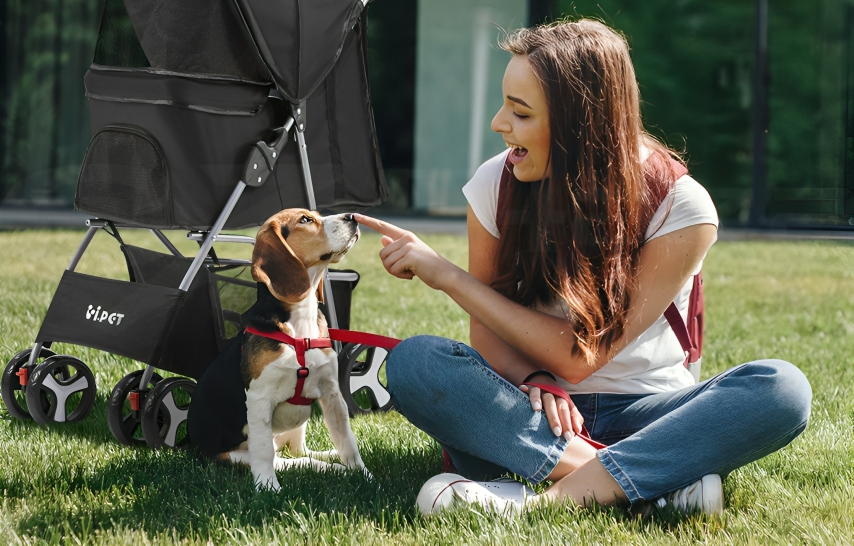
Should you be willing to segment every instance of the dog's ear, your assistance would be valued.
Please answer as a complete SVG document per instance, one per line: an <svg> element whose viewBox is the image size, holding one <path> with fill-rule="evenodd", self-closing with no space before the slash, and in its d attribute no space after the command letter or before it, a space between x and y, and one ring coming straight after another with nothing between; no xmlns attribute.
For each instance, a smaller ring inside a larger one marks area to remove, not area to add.
<svg viewBox="0 0 854 546"><path fill-rule="evenodd" d="M264 283L268 288L273 296L286 303L293 303L303 300L311 290L311 285L307 270L303 264L296 256L283 237L279 222L274 220L268 223L258 234L252 255L252 277L258 282Z"/></svg>

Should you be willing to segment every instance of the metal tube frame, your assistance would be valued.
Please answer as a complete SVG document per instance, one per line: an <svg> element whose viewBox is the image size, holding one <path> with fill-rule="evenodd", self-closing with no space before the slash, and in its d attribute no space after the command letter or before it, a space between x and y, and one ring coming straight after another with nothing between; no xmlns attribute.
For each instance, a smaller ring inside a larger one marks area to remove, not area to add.
<svg viewBox="0 0 854 546"><path fill-rule="evenodd" d="M238 259L218 258L218 265L225 266L248 266L252 264L251 260ZM205 265L212 264L216 263L210 258L205 258Z"/></svg>
<svg viewBox="0 0 854 546"><path fill-rule="evenodd" d="M28 366L34 366L43 347L43 342L35 342L33 346L32 351L29 357Z"/></svg>
<svg viewBox="0 0 854 546"><path fill-rule="evenodd" d="M207 257L215 239L222 229L240 197L247 186L243 181L239 181L228 200L216 221L200 246L200 248L179 286L179 290L186 292Z"/></svg>
<svg viewBox="0 0 854 546"><path fill-rule="evenodd" d="M305 186L310 210L316 210L316 202L310 170L310 168L304 131L297 129L296 132L296 136Z"/></svg>
<svg viewBox="0 0 854 546"><path fill-rule="evenodd" d="M150 230L167 249L176 257L184 257L183 255L160 230L156 229L152 229Z"/></svg>
<svg viewBox="0 0 854 546"><path fill-rule="evenodd" d="M147 364L140 379L139 388L140 391L148 391L147 386L151 379L153 375L155 369L153 365Z"/></svg>
<svg viewBox="0 0 854 546"><path fill-rule="evenodd" d="M306 142L304 133L305 129L305 125L301 123L295 126L295 134L299 153L309 209L314 210L317 208L316 201L311 174ZM327 308L330 327L337 329L339 324L335 307L331 283L327 271L323 279L323 290L324 298ZM334 348L338 353L341 349L340 342L334 341ZM296 110L297 115L302 114L299 110Z"/></svg>
<svg viewBox="0 0 854 546"><path fill-rule="evenodd" d="M82 256L94 237L97 231L101 226L97 226L89 225L87 232L78 248L72 258L66 270L67 271L74 271L79 263Z"/></svg>
<svg viewBox="0 0 854 546"><path fill-rule="evenodd" d="M219 235L215 237L215 242L242 243L255 244L255 238L247 236L235 235ZM200 232L191 232L187 234L187 239L195 241L202 241L204 238L204 233Z"/></svg>

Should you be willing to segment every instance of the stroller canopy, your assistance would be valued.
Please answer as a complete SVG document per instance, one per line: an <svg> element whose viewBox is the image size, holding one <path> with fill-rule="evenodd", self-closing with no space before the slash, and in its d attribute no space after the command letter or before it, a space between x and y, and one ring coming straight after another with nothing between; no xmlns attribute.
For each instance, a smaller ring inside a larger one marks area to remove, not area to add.
<svg viewBox="0 0 854 546"><path fill-rule="evenodd" d="M285 98L293 102L303 101L313 92L328 74L341 54L348 35L359 21L367 0L235 0L240 15L260 55Z"/></svg>
<svg viewBox="0 0 854 546"><path fill-rule="evenodd" d="M380 204L388 194L376 139L367 74L367 0L106 0L94 63L86 77L93 140L78 181L77 208L100 217L158 227L205 229L212 225L240 178L251 148L258 140L272 141L291 113L289 104L301 106L299 124L303 125L317 208L345 211L360 210ZM230 229L259 225L281 208L309 207L297 145L289 143L281 154L272 177L261 187L247 188L225 226ZM149 156L163 155L163 161L137 161L139 147L149 148ZM165 173L154 180L153 171ZM143 136L129 136L128 129Z"/></svg>
<svg viewBox="0 0 854 546"><path fill-rule="evenodd" d="M321 83L333 68L344 48L346 39L361 19L367 0L218 0L214 1L134 0L125 2L133 27L151 67L183 73L198 73L236 77L254 81L273 81L287 100L295 103L305 100Z"/></svg>

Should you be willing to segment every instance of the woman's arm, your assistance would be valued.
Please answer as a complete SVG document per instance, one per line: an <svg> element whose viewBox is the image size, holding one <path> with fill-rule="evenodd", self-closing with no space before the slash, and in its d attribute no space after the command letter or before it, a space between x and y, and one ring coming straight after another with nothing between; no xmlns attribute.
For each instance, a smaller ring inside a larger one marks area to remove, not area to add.
<svg viewBox="0 0 854 546"><path fill-rule="evenodd" d="M575 342L570 324L565 320L524 307L499 294L475 276L461 269L438 254L411 233L385 222L361 215L355 215L359 222L383 234L383 249L380 256L387 271L400 278L410 279L417 276L430 287L444 291L473 318L495 336L532 363L555 374L572 383L580 382L609 361L615 354L652 325L663 313L694 272L716 237L716 226L709 224L694 225L654 239L645 244L641 252L636 286L631 291L631 304L624 335L609 347L602 347L596 361L591 364L571 353Z"/></svg>

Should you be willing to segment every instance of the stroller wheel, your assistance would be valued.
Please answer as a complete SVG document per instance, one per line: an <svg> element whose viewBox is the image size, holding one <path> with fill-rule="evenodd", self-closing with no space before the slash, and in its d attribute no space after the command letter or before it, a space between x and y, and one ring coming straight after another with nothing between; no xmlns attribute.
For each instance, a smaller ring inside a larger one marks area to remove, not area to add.
<svg viewBox="0 0 854 546"><path fill-rule="evenodd" d="M36 367L31 375L26 391L27 406L33 419L39 424L43 425L52 422L76 422L86 417L94 405L96 390L95 378L87 365L77 358L66 355L56 355L50 357Z"/></svg>
<svg viewBox="0 0 854 546"><path fill-rule="evenodd" d="M113 389L107 404L107 421L109 429L118 442L124 445L146 445L146 441L143 435L141 424L141 417L145 399L150 392L148 388L140 393L140 381L144 370L137 370L127 375L120 380ZM154 372L147 387L152 387L162 380L161 376ZM133 391L139 394L138 402L132 403L130 398ZM132 406L138 403L135 411Z"/></svg>
<svg viewBox="0 0 854 546"><path fill-rule="evenodd" d="M186 423L189 406L195 387L195 382L185 378L172 377L158 382L147 396L143 407L141 419L143 435L148 446L154 448L168 448L182 449L187 447L189 443Z"/></svg>
<svg viewBox="0 0 854 546"><path fill-rule="evenodd" d="M2 396L4 404L8 412L14 417L20 419L30 419L31 415L27 409L25 388L20 382L19 370L26 365L32 352L32 348L28 348L18 353L7 363L2 376ZM48 349L42 348L39 354L39 359L48 358L56 354Z"/></svg>
<svg viewBox="0 0 854 546"><path fill-rule="evenodd" d="M339 385L351 416L379 411L388 411L393 406L391 396L387 389L384 366L388 350L383 348L360 344L346 344L339 356Z"/></svg>

